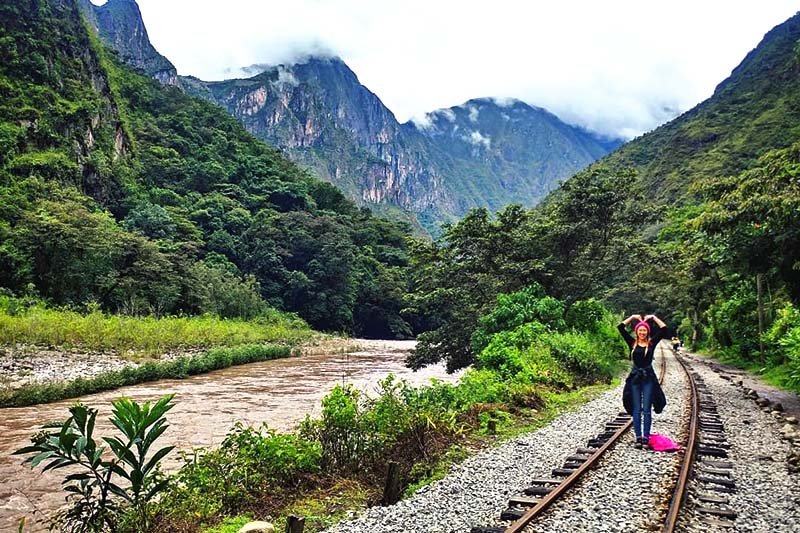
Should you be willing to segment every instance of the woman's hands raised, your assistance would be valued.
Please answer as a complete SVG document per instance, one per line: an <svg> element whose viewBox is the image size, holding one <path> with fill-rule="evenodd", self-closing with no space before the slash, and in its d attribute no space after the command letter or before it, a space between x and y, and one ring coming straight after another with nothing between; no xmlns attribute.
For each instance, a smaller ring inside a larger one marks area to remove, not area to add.
<svg viewBox="0 0 800 533"><path fill-rule="evenodd" d="M630 323L631 321L635 320L639 321L643 321L645 319L643 319L641 314L632 314L627 318L623 321L626 325Z"/></svg>
<svg viewBox="0 0 800 533"><path fill-rule="evenodd" d="M666 327L666 324L658 317L654 314L650 314L652 315L648 315L644 318L644 322L645 321L653 320L660 328Z"/></svg>

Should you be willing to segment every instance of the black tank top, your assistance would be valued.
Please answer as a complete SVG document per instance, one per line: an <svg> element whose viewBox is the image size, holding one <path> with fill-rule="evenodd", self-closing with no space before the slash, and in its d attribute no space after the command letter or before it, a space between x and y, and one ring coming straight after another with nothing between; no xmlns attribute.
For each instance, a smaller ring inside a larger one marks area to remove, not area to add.
<svg viewBox="0 0 800 533"><path fill-rule="evenodd" d="M651 365L653 361L653 355L654 349L647 349L653 347L644 347L637 344L632 351L631 358L635 366L640 367L646 367Z"/></svg>

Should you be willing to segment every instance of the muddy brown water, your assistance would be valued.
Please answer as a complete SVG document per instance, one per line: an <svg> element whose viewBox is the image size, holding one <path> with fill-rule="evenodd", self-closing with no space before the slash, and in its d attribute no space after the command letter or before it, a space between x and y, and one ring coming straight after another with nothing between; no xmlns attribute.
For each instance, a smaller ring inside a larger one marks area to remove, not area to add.
<svg viewBox="0 0 800 533"><path fill-rule="evenodd" d="M448 375L442 365L432 366L415 373L403 366L404 359L414 345L414 341L359 341L360 351L349 353L322 353L238 366L182 380L167 380L143 384L53 403L23 408L0 409L0 532L15 532L21 516L26 518L25 532L46 531L49 516L65 503L60 483L64 475L61 471L42 473L40 467L33 471L21 464L24 457L11 455L13 451L29 444L30 437L46 422L64 420L68 415L68 406L77 401L99 409L95 439L113 432L107 420L111 413L110 401L125 395L138 402L154 401L166 394L175 393L175 407L166 414L170 426L157 443L157 447L171 444L184 451L218 445L236 422L257 426L264 422L278 431L289 431L307 415L318 416L321 412L321 400L336 384L351 384L368 393L375 390L379 381L391 373L416 385L429 383L432 377L453 383L459 375ZM178 451L173 451L165 461L165 470L175 469L179 463Z"/></svg>

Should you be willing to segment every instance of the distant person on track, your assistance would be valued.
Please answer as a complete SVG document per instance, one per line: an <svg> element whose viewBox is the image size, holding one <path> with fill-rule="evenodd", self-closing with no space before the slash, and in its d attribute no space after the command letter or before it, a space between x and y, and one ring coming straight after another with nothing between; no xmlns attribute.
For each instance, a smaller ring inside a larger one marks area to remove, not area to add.
<svg viewBox="0 0 800 533"><path fill-rule="evenodd" d="M671 341L672 343L672 347L673 351L677 353L679 349L681 344L680 340L677 336L673 336Z"/></svg>
<svg viewBox="0 0 800 533"><path fill-rule="evenodd" d="M649 447L649 441L651 425L651 409L655 409L656 413L661 413L666 403L665 397L652 366L656 346L663 339L667 332L666 324L654 314L643 317L637 314L629 316L618 325L618 329L630 350L630 358L632 362L632 369L626 380L623 395L623 402L626 412L632 415L634 431L636 438L635 448ZM632 321L637 321L634 330L634 337L628 332L627 328ZM654 322L657 329L651 333L650 321ZM645 421L642 429L642 417Z"/></svg>

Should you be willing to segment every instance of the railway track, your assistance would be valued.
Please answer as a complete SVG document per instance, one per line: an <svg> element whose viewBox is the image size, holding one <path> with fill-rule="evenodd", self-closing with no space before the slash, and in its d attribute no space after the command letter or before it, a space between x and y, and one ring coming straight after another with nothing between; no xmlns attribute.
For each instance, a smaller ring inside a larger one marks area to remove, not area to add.
<svg viewBox="0 0 800 533"><path fill-rule="evenodd" d="M687 373L691 390L691 416L685 456L667 515L663 532L670 533L677 530L679 515L684 512L686 520L713 527L733 528L736 512L730 508L729 495L737 490L733 473L733 465L728 456L729 443L713 397L701 376L692 369L690 364L677 354L676 358Z"/></svg>
<svg viewBox="0 0 800 533"><path fill-rule="evenodd" d="M713 398L700 377L692 370L690 364L675 354L686 375L691 395L687 435L681 463L661 531L665 533L677 531L679 517L683 522L699 523L706 527L733 527L736 514L729 506L728 494L736 490L732 472L733 465L728 459L727 451L729 447L722 422L717 414ZM533 479L527 487L509 498L507 507L500 514L497 525L472 527L471 533L518 533L524 531L539 517L545 515L550 506L563 498L581 477L591 471L591 475L603 475L602 469L598 470L600 459L606 455L632 426L631 417L622 412L605 424L604 431L588 441L585 446L565 458L563 466L552 470L550 478ZM666 356L662 354L659 380L663 383L666 371Z"/></svg>

